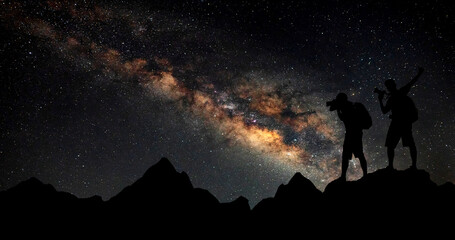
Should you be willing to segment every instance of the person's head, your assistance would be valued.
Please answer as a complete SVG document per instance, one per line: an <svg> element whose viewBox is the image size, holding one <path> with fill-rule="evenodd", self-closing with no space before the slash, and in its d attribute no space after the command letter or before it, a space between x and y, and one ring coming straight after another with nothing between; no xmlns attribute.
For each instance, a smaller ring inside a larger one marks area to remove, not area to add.
<svg viewBox="0 0 455 240"><path fill-rule="evenodd" d="M391 79L389 79L385 81L385 85L386 87L389 92L393 92L396 91L396 84L395 80Z"/></svg>
<svg viewBox="0 0 455 240"><path fill-rule="evenodd" d="M346 94L344 93L340 93L336 96L336 100L340 107L341 107L345 106L348 101L348 98Z"/></svg>

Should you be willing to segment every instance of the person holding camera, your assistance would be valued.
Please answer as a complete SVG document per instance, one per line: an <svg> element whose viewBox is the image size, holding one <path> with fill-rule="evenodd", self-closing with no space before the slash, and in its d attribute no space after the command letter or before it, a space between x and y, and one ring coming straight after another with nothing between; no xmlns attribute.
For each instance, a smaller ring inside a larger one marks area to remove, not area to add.
<svg viewBox="0 0 455 240"><path fill-rule="evenodd" d="M385 114L391 111L392 115L389 117L392 119L387 134L385 146L387 147L388 164L387 169L393 169L394 151L400 139L402 139L402 143L403 147L409 147L412 161L411 169L416 169L417 155L417 151L412 132L412 124L418 119L417 110L412 99L407 96L411 88L419 78L423 72L423 68L419 67L418 70L418 74L408 83L399 89L397 89L395 81L392 79L385 80L385 85L389 93L375 89L375 92L378 93L378 97L382 113ZM389 95L386 104L383 103L384 95Z"/></svg>
<svg viewBox="0 0 455 240"><path fill-rule="evenodd" d="M367 174L367 163L363 151L363 145L362 141L363 133L363 129L367 129L371 127L372 123L370 115L362 103L354 103L350 101L345 93L339 93L334 101L327 102L327 106L330 106L330 111L337 111L338 116L345 126L345 137L343 145L342 160L342 172L339 180L346 181L346 174L352 155L357 158L359 158L360 163L363 173L364 178Z"/></svg>

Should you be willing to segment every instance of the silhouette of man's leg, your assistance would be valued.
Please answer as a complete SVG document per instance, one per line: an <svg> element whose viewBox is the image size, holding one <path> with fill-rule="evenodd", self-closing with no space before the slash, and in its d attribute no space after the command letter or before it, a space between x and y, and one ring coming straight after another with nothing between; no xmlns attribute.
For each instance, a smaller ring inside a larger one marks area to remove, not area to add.
<svg viewBox="0 0 455 240"><path fill-rule="evenodd" d="M394 147L387 147L388 164L388 167L387 168L393 169L394 152Z"/></svg>
<svg viewBox="0 0 455 240"><path fill-rule="evenodd" d="M402 127L401 125L396 123L392 120L392 122L389 128L386 139L386 143L388 160L388 164L387 168L389 169L393 169L394 153L394 151L402 135L401 130L402 132Z"/></svg>
<svg viewBox="0 0 455 240"><path fill-rule="evenodd" d="M346 175L349 164L349 161L352 157L352 142L348 134L346 134L345 137L344 143L343 143L342 162L342 167L341 165L342 171L340 179L345 181L346 179Z"/></svg>
<svg viewBox="0 0 455 240"><path fill-rule="evenodd" d="M345 155L343 152L342 161L342 173L340 178L343 180L346 180L346 175L349 164L349 161L351 157L348 157L346 153Z"/></svg>
<svg viewBox="0 0 455 240"><path fill-rule="evenodd" d="M405 131L404 131L402 139L403 143L403 146L408 146L410 150L411 160L412 158L412 163L411 167L412 169L416 169L417 153L417 151L416 147L412 133L412 125L409 125L407 130Z"/></svg>
<svg viewBox="0 0 455 240"><path fill-rule="evenodd" d="M363 176L364 178L367 174L367 164L365 156L363 150L362 136L363 134L361 131L356 137L355 145L354 150L354 156L359 159L363 174Z"/></svg>
<svg viewBox="0 0 455 240"><path fill-rule="evenodd" d="M410 167L416 169L417 154L417 150L415 144L411 144L409 147L410 149L410 153L412 161L412 166Z"/></svg>
<svg viewBox="0 0 455 240"><path fill-rule="evenodd" d="M363 173L364 178L367 174L367 164L366 159L363 153L362 152L359 156L359 159L361 167L363 172Z"/></svg>

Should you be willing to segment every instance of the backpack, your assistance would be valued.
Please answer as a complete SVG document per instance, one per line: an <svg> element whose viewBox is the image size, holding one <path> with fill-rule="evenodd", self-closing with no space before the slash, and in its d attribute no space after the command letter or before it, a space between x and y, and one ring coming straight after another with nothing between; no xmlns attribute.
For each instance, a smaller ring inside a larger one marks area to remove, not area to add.
<svg viewBox="0 0 455 240"><path fill-rule="evenodd" d="M402 116L404 121L408 122L409 123L413 123L418 120L418 111L416 107L414 102L409 96L405 95L406 96L402 96L400 100L400 116Z"/></svg>
<svg viewBox="0 0 455 240"><path fill-rule="evenodd" d="M359 125L362 129L369 129L372 125L372 119L368 111L362 103L356 103L358 102L354 103L354 106L357 118L356 116L356 118Z"/></svg>

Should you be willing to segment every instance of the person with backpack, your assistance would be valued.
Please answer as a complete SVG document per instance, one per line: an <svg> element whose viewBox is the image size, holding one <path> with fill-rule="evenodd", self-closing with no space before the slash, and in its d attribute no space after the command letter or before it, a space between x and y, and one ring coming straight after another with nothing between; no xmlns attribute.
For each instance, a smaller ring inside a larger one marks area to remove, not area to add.
<svg viewBox="0 0 455 240"><path fill-rule="evenodd" d="M411 169L417 169L417 151L412 132L412 125L418 118L418 113L414 103L411 98L407 96L411 88L416 82L423 72L423 68L419 67L418 70L418 74L408 83L399 89L397 89L395 81L392 79L385 80L385 85L388 91L388 94L384 91L378 91L378 97L382 113L385 114L391 111L392 115L389 117L392 119L388 130L385 145L387 148L388 164L387 169L393 169L394 151L400 139L402 139L402 143L403 147L409 147L412 161ZM386 104L384 105L383 100L386 93L388 97Z"/></svg>
<svg viewBox="0 0 455 240"><path fill-rule="evenodd" d="M372 123L371 117L362 103L354 103L350 101L345 93L339 93L334 101L327 102L327 106L330 106L330 111L338 110L336 111L340 119L345 124L345 137L343 145L342 160L342 172L339 179L346 182L346 174L352 155L357 158L359 158L360 163L363 173L364 178L367 174L367 164L365 156L363 152L363 145L362 141L363 133L363 129L367 129L371 127Z"/></svg>

